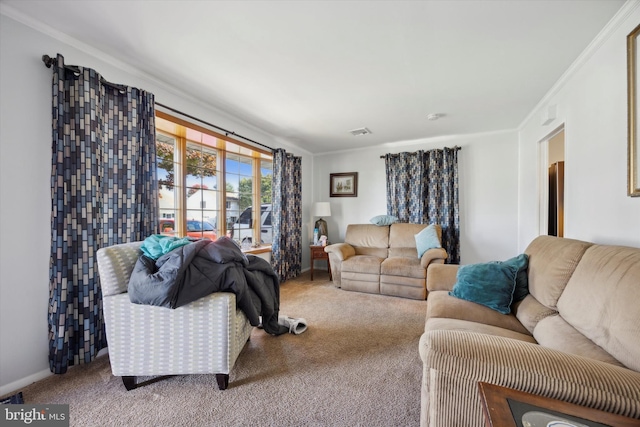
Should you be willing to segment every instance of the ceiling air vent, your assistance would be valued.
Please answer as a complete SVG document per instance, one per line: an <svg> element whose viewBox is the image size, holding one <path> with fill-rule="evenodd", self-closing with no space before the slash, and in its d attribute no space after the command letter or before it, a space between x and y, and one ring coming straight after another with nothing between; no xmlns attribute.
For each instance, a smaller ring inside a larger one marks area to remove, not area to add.
<svg viewBox="0 0 640 427"><path fill-rule="evenodd" d="M357 136L363 135L367 135L372 133L369 129L365 127L365 128L354 129L350 131L349 131L352 135Z"/></svg>

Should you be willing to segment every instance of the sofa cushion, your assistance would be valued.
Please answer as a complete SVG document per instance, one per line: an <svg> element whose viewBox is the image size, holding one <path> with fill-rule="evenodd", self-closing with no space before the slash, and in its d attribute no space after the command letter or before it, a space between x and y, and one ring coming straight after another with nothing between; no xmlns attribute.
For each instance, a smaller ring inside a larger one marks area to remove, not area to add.
<svg viewBox="0 0 640 427"><path fill-rule="evenodd" d="M549 348L572 354L589 358L624 367L625 366L608 353L570 325L559 315L553 315L545 318L538 323L534 331L533 335L540 345ZM586 311L590 311L587 307Z"/></svg>
<svg viewBox="0 0 640 427"><path fill-rule="evenodd" d="M511 330L524 334L530 334L528 330L523 326L513 314L502 314L485 306L457 298L449 295L447 291L434 291L428 293L427 315L427 319L436 318L442 318L466 320Z"/></svg>
<svg viewBox="0 0 640 427"><path fill-rule="evenodd" d="M529 332L533 333L535 327L539 321L549 316L558 314L557 311L549 308L541 304L531 295L527 295L522 301L512 304L512 311L516 317Z"/></svg>
<svg viewBox="0 0 640 427"><path fill-rule="evenodd" d="M530 243L525 252L529 256L528 277L528 284L529 292L542 304L550 308L555 309L558 300L582 256L591 243L575 240L550 236L539 236Z"/></svg>
<svg viewBox="0 0 640 427"><path fill-rule="evenodd" d="M381 275L402 276L417 278L426 279L426 269L421 264L419 258L395 257L391 257L382 261L380 268Z"/></svg>
<svg viewBox="0 0 640 427"><path fill-rule="evenodd" d="M636 248L614 246L594 245L585 252L557 304L560 315L572 326L629 368L640 371L640 297L640 250Z"/></svg>
<svg viewBox="0 0 640 427"><path fill-rule="evenodd" d="M518 273L527 267L527 255L520 255L504 262L494 262L465 265L460 267L457 273L457 281L449 295L487 306L503 314L509 314Z"/></svg>
<svg viewBox="0 0 640 427"><path fill-rule="evenodd" d="M394 223L398 222L399 219L397 217L390 215L378 215L371 218L370 223L371 223L378 226L383 226L390 225Z"/></svg>
<svg viewBox="0 0 640 427"><path fill-rule="evenodd" d="M438 236L437 231L434 225L429 225L416 234L414 235L418 256L420 257L429 249L437 248L441 248L440 238Z"/></svg>
<svg viewBox="0 0 640 427"><path fill-rule="evenodd" d="M453 330L474 332L515 339L522 341L533 343L537 342L531 335L495 326L482 323L459 319L437 318L429 318L426 323L425 327L425 331L436 330Z"/></svg>
<svg viewBox="0 0 640 427"><path fill-rule="evenodd" d="M354 247L356 255L372 255L381 258L385 258L388 256L389 234L389 226L378 226L371 224L348 224L344 242Z"/></svg>
<svg viewBox="0 0 640 427"><path fill-rule="evenodd" d="M381 264L384 259L376 256L362 255L357 255L347 259L342 262L342 270L343 274L346 272L351 272L360 273L380 275L380 268Z"/></svg>
<svg viewBox="0 0 640 427"><path fill-rule="evenodd" d="M416 247L415 234L428 226L424 224L396 223L390 226L389 235L389 252L388 257L405 257L418 258L418 253Z"/></svg>

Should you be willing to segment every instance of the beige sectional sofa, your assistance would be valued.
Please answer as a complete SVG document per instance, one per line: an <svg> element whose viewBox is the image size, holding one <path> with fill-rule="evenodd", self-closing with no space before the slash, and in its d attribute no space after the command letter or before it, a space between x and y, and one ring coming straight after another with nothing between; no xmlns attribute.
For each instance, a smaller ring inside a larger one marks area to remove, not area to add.
<svg viewBox="0 0 640 427"><path fill-rule="evenodd" d="M327 246L325 250L329 255L333 281L336 286L346 290L388 295L422 300L426 299L426 270L429 265L435 263L443 263L447 257L446 251L441 248L428 249L419 259L414 236L428 226L423 224L393 223L395 224L381 226L370 224L350 224L346 229L345 242ZM438 239L441 239L441 229L437 225Z"/></svg>
<svg viewBox="0 0 640 427"><path fill-rule="evenodd" d="M528 256L528 284L530 293L523 300L512 305L510 314L502 314L483 305L450 296L448 292L456 282L458 265L431 265L428 270L428 295L425 331L420 340L419 351L423 364L421 426L484 426L481 398L478 392L478 382L486 382L630 417L640 420L640 248L601 245L575 240L541 236L530 243L525 252Z"/></svg>

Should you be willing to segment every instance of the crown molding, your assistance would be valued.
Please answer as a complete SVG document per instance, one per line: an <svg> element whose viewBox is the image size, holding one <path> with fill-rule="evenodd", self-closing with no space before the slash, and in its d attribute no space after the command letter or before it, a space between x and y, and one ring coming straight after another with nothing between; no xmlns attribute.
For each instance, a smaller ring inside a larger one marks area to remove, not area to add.
<svg viewBox="0 0 640 427"><path fill-rule="evenodd" d="M382 143L377 145L345 150L339 150L328 152L317 153L313 155L316 157L362 151L370 151L376 149L382 150L387 149L395 149L419 145L424 145L442 143L460 142L461 140L468 141L468 140L482 137L502 135L511 133L516 134L519 129L506 129L502 130L463 134L447 135L410 140L399 141L395 142Z"/></svg>
<svg viewBox="0 0 640 427"><path fill-rule="evenodd" d="M30 28L108 64L126 73L153 84L189 104L194 104L211 111L235 124L245 127L261 135L288 147L308 153L307 150L284 138L271 134L265 130L251 123L245 121L222 110L218 107L203 99L197 94L188 93L169 83L141 70L130 64L114 57L90 45L68 35L41 21L35 19L6 4L0 2L0 13ZM159 96L155 96L158 102L164 103ZM247 133L243 131L237 133L242 134ZM230 127L228 124L222 127Z"/></svg>
<svg viewBox="0 0 640 427"><path fill-rule="evenodd" d="M573 77L598 50L640 5L640 0L628 0L604 27L572 64L568 68L546 94L542 98L520 124L516 130L522 131L526 124L539 112L541 108L549 103L552 97L556 96L565 85L571 77Z"/></svg>

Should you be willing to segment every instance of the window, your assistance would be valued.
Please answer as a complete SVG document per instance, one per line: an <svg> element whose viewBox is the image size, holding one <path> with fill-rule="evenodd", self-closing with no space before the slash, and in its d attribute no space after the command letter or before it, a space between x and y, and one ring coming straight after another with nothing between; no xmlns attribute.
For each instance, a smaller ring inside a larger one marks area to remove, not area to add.
<svg viewBox="0 0 640 427"><path fill-rule="evenodd" d="M264 221L252 218L251 211L267 204L270 212L273 165L271 153L239 142L206 128L188 122L156 110L157 169L159 184L159 203L161 222L161 233L182 236L216 238L223 235L229 236L241 243L271 243L271 236L267 236L261 226ZM173 219L169 226L167 219Z"/></svg>

